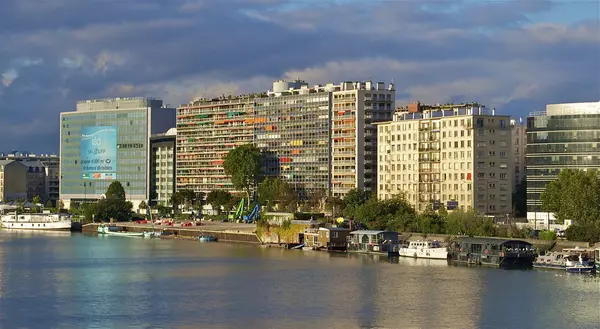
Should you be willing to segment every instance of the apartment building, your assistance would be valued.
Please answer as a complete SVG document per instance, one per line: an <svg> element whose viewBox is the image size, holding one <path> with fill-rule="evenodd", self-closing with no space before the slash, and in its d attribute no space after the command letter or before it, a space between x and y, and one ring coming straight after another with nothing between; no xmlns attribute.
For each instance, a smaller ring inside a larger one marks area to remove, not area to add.
<svg viewBox="0 0 600 329"><path fill-rule="evenodd" d="M391 121L395 111L395 86L391 83L386 87L383 82L372 83L370 80L365 82L346 82L333 86L332 100L331 129L332 157L331 161L332 191L331 195L335 197L343 197L352 189L357 188L369 192L376 192L377 188L377 128L374 124L378 122Z"/></svg>
<svg viewBox="0 0 600 329"><path fill-rule="evenodd" d="M176 151L176 190L189 189L194 191L207 193L216 189L234 191L233 185L224 171L223 164L228 152L236 147L254 142L254 107L255 99L259 97L266 97L266 94L249 94L245 95L221 97L212 99L199 99L178 107L176 123L177 130Z"/></svg>
<svg viewBox="0 0 600 329"><path fill-rule="evenodd" d="M148 97L129 97L79 101L76 105L76 111L60 113L60 198L68 209L72 202L78 203L94 201L101 198L113 181L118 180L125 189L127 199L133 203L134 209L138 209L141 202L147 202L150 197L150 160L150 138L152 134L164 132L175 126L175 109L164 107L162 100Z"/></svg>
<svg viewBox="0 0 600 329"><path fill-rule="evenodd" d="M526 173L526 154L527 138L526 134L527 128L526 124L523 124L521 117L520 119L511 119L511 139L513 144L512 148L514 163L514 176L513 191L516 191L516 186L520 184L525 181Z"/></svg>
<svg viewBox="0 0 600 329"><path fill-rule="evenodd" d="M312 195L326 196L330 194L331 181L330 172L331 159L330 154L330 132L331 94L332 88L317 86L311 88L303 81L277 81L273 83L273 89L267 92L268 97L256 98L255 103L255 111L254 130L256 146L260 148L265 155L263 168L265 176L280 177L287 181L296 191L300 199L309 199Z"/></svg>
<svg viewBox="0 0 600 329"><path fill-rule="evenodd" d="M9 201L25 201L27 197L27 188L26 181L27 167L19 161L11 160L0 160L0 202Z"/></svg>
<svg viewBox="0 0 600 329"><path fill-rule="evenodd" d="M22 152L14 151L8 154L0 154L0 159L19 161L25 163L30 162L36 164L38 168L43 168L45 180L43 184L45 186L43 191L39 190L36 192L28 193L28 198L30 202L35 195L39 195L44 203L50 201L54 206L59 199L59 177L60 159L58 155L52 154L35 154L27 152ZM28 183L28 192L32 189L33 182Z"/></svg>
<svg viewBox="0 0 600 329"><path fill-rule="evenodd" d="M165 133L155 134L151 136L150 141L150 206L161 205L166 206L170 203L171 198L175 191L175 178L176 170L175 159L176 151L175 147L176 141L176 128L172 128Z"/></svg>
<svg viewBox="0 0 600 329"><path fill-rule="evenodd" d="M27 201L32 201L37 196L44 205L47 200L47 186L46 188L47 180L47 173L46 169L44 165L41 161L25 161L21 162L27 167L26 181L27 195Z"/></svg>
<svg viewBox="0 0 600 329"><path fill-rule="evenodd" d="M511 148L510 117L495 115L495 111L474 103L456 105L452 104L431 106L419 104L411 104L409 110L398 112L393 121L378 124L378 150L379 170L378 197L384 199L403 193L419 212L429 208L438 209L443 205L449 210L460 208L464 210L471 209L497 217L503 217L512 212L512 201L513 163Z"/></svg>
<svg viewBox="0 0 600 329"><path fill-rule="evenodd" d="M350 189L357 188L368 191L376 190L377 168L376 147L377 143L375 122L391 120L395 109L395 91L392 83L387 87L381 82L375 84L369 81L309 86L305 81L280 81L273 82L273 89L264 93L208 99L200 99L180 107L177 112L177 189L190 189L207 193L215 189L233 190L232 184L224 172L222 165L228 152L239 145L254 143L267 155L263 173L269 176L279 176L288 181L298 192L301 198L307 198L314 193L343 197Z"/></svg>
<svg viewBox="0 0 600 329"><path fill-rule="evenodd" d="M527 190L527 217L529 221L541 225L554 224L556 221L553 214L541 211L541 201L540 197L548 183L556 179L562 169L600 170L600 155L598 155L600 148L600 102L548 104L545 111L531 112L527 119L527 150L526 154Z"/></svg>

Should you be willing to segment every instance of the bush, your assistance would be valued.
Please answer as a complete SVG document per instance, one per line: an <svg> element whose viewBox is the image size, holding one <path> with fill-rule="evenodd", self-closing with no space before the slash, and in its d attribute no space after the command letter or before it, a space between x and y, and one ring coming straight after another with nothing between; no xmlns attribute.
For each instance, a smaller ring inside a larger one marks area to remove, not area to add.
<svg viewBox="0 0 600 329"><path fill-rule="evenodd" d="M557 236L557 235L555 231L547 230L543 230L539 232L539 240L553 241L556 240Z"/></svg>
<svg viewBox="0 0 600 329"><path fill-rule="evenodd" d="M565 233L567 240L574 241L582 241L592 243L600 242L600 225L595 223L587 223L579 224L575 224L570 226L566 229Z"/></svg>

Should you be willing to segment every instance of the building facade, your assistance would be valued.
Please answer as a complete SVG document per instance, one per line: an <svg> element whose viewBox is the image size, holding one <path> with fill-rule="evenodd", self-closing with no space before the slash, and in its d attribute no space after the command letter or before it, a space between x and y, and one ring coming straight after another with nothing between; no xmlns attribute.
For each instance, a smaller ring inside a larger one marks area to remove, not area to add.
<svg viewBox="0 0 600 329"><path fill-rule="evenodd" d="M236 147L254 142L254 99L260 95L242 95L210 99L200 99L177 108L176 173L176 190L187 189L206 194L215 189L234 191L233 186L230 180L225 174L223 166L224 160L229 151Z"/></svg>
<svg viewBox="0 0 600 329"><path fill-rule="evenodd" d="M517 120L515 119L511 119L511 132L512 148L514 164L514 175L513 192L516 191L516 186L524 182L525 182L526 172L526 154L527 138L526 134L527 128L526 124L522 124L522 119Z"/></svg>
<svg viewBox="0 0 600 329"><path fill-rule="evenodd" d="M134 204L134 208L138 208L141 201L148 201L150 197L150 160L150 136L155 133L165 132L175 125L175 110L163 107L162 100L141 97L79 101L75 112L61 112L60 175L60 198L68 209L72 202L78 203L97 200L102 197L111 183L116 180L123 185L128 200Z"/></svg>
<svg viewBox="0 0 600 329"><path fill-rule="evenodd" d="M279 176L289 182L304 200L314 195L343 197L350 189L357 188L367 191L375 191L377 178L376 135L375 122L391 120L395 109L395 91L392 83L387 87L381 82L374 84L369 81L309 86L305 81L279 81L273 82L273 89L265 93L217 98L212 100L200 99L177 109L177 189L187 189L207 193L214 189L234 190L222 166L227 153L237 146L253 143L265 153L264 173L268 176Z"/></svg>
<svg viewBox="0 0 600 329"><path fill-rule="evenodd" d="M402 193L419 212L431 207L436 210L443 206L450 210L459 208L464 210L473 209L479 212L497 217L503 217L512 212L512 201L513 163L511 151L510 117L500 116L478 104L470 104L435 106L423 106L419 105L419 109L415 111L400 112L395 116L394 121L378 124L378 151L379 169L378 198L388 199Z"/></svg>
<svg viewBox="0 0 600 329"><path fill-rule="evenodd" d="M48 198L47 193L47 171L44 165L41 161L25 161L21 162L27 167L26 181L27 195L27 201L33 201L35 197L39 197L42 204L45 204Z"/></svg>
<svg viewBox="0 0 600 329"><path fill-rule="evenodd" d="M52 154L36 154L25 152L16 152L16 151L9 154L0 154L0 159L14 160L22 162L31 162L35 163L39 162L44 169L45 173L44 192L39 194L45 204L49 200L54 206L59 199L59 177L60 159L58 155ZM32 202L32 199L28 200Z"/></svg>
<svg viewBox="0 0 600 329"><path fill-rule="evenodd" d="M19 161L11 160L0 160L0 201L8 202L9 201L25 201L27 197L27 167Z"/></svg>
<svg viewBox="0 0 600 329"><path fill-rule="evenodd" d="M330 174L331 159L330 154L330 131L331 89L319 86L310 89L304 81L287 82L283 81L278 81L273 84L273 90L266 94L270 97L256 98L255 103L254 137L256 145L265 154L263 168L265 176L281 177L291 185L301 199L308 199L312 196L330 196L331 179Z"/></svg>
<svg viewBox="0 0 600 329"><path fill-rule="evenodd" d="M176 150L176 128L172 128L165 133L152 135L150 139L150 205L160 205L165 206L170 204L171 198L175 191L175 180L176 166L175 162Z"/></svg>
<svg viewBox="0 0 600 329"><path fill-rule="evenodd" d="M562 169L600 170L600 157L598 153L600 149L600 102L592 102L590 103L579 103L551 104L546 106L546 111L531 113L527 119L527 153L526 157L527 187L527 217L529 221L544 224L556 223L553 214L541 211L541 202L540 197L548 183L556 179Z"/></svg>

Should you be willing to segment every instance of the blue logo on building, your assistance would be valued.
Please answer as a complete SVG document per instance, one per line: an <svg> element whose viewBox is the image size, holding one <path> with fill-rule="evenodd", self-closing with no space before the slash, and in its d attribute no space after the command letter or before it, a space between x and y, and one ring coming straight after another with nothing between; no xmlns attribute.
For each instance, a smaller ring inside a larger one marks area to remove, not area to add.
<svg viewBox="0 0 600 329"><path fill-rule="evenodd" d="M117 163L117 128L113 126L94 126L90 127L83 127L80 145L80 152L81 174L83 179L116 179Z"/></svg>

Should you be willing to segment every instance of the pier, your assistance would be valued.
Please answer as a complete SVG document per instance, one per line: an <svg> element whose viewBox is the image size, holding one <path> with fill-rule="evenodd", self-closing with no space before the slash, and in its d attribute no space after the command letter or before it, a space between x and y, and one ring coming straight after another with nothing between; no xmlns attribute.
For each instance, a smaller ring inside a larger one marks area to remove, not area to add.
<svg viewBox="0 0 600 329"><path fill-rule="evenodd" d="M173 232L167 238L196 239L200 235L211 235L215 237L220 241L258 244L262 243L256 234L254 225L245 224L225 223L202 222L202 226L179 226L157 225L153 228L152 224L138 224L134 222L120 222L111 224L121 228L126 231L133 232L148 232L152 231L163 232ZM82 232L95 232L100 224L96 223L92 223L83 225Z"/></svg>

